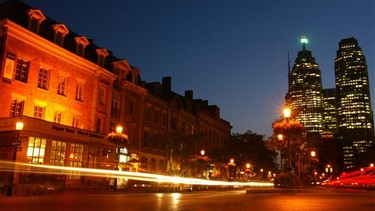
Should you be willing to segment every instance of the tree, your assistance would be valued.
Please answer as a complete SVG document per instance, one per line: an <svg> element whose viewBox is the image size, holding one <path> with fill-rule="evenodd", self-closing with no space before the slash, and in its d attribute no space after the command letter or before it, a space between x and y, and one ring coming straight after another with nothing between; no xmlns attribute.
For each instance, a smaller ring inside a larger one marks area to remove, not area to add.
<svg viewBox="0 0 375 211"><path fill-rule="evenodd" d="M295 155L300 155L305 145L303 137L304 129L303 124L298 121L294 119L289 119L283 118L275 121L272 125L273 130L274 134L272 140L269 145L272 148L280 150L282 158L289 156L292 162L296 166L301 166L297 164L297 160ZM280 134L282 134L284 140L279 140L276 137ZM287 147L289 143L289 148ZM299 161L302 159L298 159ZM284 156L283 155L288 155ZM282 160L281 161L283 164Z"/></svg>
<svg viewBox="0 0 375 211"><path fill-rule="evenodd" d="M257 134L249 130L242 134L237 133L232 135L232 137L226 142L224 148L220 151L228 158L227 163L230 158L234 158L237 168L245 168L246 163L250 163L256 172L261 169L273 171L276 169L275 159L277 155L275 151L271 150L266 147L266 142L263 135Z"/></svg>

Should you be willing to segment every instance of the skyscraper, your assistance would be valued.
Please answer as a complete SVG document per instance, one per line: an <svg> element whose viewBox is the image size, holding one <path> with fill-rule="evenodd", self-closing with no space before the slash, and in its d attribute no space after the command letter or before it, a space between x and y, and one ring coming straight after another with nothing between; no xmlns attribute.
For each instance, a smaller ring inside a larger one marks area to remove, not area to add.
<svg viewBox="0 0 375 211"><path fill-rule="evenodd" d="M365 57L355 38L351 37L352 38L342 39L339 43L339 48L337 51L337 57L335 60L335 78L337 94L338 131L340 142L341 140L344 150L344 159L348 158L346 164L344 160L344 167L350 167L355 165L355 161L358 154L365 152L367 147L372 145L374 134L374 126L370 95L369 83L367 65Z"/></svg>
<svg viewBox="0 0 375 211"><path fill-rule="evenodd" d="M315 59L312 55L311 51L307 50L306 47L308 40L303 36L301 40L302 50L298 52L298 55L293 66L292 71L288 71L289 87L288 92L285 98L288 106L290 106L294 113L294 117L302 123L308 133L321 133L323 128L322 123L322 115L323 111L322 106L322 90L321 73L318 65L315 61Z"/></svg>
<svg viewBox="0 0 375 211"><path fill-rule="evenodd" d="M323 130L327 132L328 131L332 134L336 132L337 128L337 124L336 99L336 92L335 88L331 88L327 89L323 89Z"/></svg>

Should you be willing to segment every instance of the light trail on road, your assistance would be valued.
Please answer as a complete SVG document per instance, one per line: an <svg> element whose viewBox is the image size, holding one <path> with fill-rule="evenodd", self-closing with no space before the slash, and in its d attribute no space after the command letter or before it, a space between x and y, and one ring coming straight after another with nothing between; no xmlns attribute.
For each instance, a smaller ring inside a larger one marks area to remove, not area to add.
<svg viewBox="0 0 375 211"><path fill-rule="evenodd" d="M31 164L18 162L0 161L0 171L11 171L20 172L27 171L28 173L49 174L64 175L68 175L74 172L78 173L83 176L103 177L122 178L161 183L189 184L194 185L222 186L235 186L258 187L273 187L275 184L268 182L239 182L233 181L233 182L214 180L209 180L193 178L181 177L147 173L135 172L123 171L100 169L87 168L69 167L62 166L42 165Z"/></svg>

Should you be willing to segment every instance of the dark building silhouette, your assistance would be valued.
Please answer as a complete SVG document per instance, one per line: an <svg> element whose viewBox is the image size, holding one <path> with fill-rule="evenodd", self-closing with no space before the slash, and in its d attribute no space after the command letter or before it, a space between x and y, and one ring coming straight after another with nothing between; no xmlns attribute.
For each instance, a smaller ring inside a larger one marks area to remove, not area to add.
<svg viewBox="0 0 375 211"><path fill-rule="evenodd" d="M339 43L339 48L337 51L337 57L335 60L335 76L337 95L337 119L338 125L337 132L338 132L337 136L343 148L344 167L349 168L356 165L356 159L359 154L366 152L366 149L373 144L374 131L373 116L371 105L370 92L367 65L365 57L355 38L351 37L352 38L342 39Z"/></svg>

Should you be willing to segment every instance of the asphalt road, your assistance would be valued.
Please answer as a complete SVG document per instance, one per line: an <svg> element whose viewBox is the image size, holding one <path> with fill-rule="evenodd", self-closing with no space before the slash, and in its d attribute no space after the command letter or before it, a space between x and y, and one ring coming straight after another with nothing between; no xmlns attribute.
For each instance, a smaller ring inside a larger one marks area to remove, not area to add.
<svg viewBox="0 0 375 211"><path fill-rule="evenodd" d="M249 191L247 194L245 190L215 191L203 191L188 193L85 193L66 193L49 196L13 197L0 196L0 210L46 210L57 211L64 210L68 211L83 210L140 210L150 211L155 210L159 211L176 210L192 211L229 210L264 210L269 211L278 210L282 211L287 210L315 210L322 211L326 210L333 211L343 211L347 210L362 211L375 211L375 191L318 189L319 190L309 190L287 191L282 192L276 191Z"/></svg>

